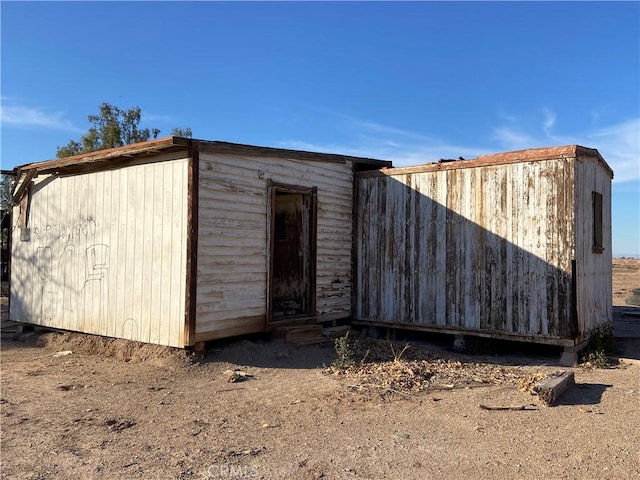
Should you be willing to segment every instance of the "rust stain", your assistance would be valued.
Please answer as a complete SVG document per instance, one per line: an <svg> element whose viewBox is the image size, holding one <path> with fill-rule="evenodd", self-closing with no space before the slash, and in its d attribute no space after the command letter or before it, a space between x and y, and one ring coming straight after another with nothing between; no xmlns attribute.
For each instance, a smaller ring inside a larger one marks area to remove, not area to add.
<svg viewBox="0 0 640 480"><path fill-rule="evenodd" d="M359 256L358 281L368 286L358 310L365 318L394 323L506 332L511 334L562 337L571 336L571 261L573 256L574 182L574 162L561 159L555 161L492 165L477 170L453 169L392 172L376 177L362 176L358 183L363 198L376 198L377 202L359 210L358 244L367 246ZM375 293L375 298L367 298L367 292Z"/></svg>

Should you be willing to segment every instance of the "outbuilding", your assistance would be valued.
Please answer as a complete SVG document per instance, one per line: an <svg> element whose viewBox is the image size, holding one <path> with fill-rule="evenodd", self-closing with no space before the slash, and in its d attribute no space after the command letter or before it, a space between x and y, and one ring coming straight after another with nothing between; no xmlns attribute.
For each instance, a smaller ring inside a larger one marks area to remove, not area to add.
<svg viewBox="0 0 640 480"><path fill-rule="evenodd" d="M443 161L414 167L381 169L357 174L356 191L357 204L356 233L355 320L364 324L516 340L563 346L571 356L595 329L610 324L612 318L611 253L611 183L613 172L597 150L575 146L532 149L485 156L472 160Z"/></svg>
<svg viewBox="0 0 640 480"><path fill-rule="evenodd" d="M180 347L219 338L269 330L281 324L349 319L358 324L470 335L564 346L571 357L595 330L612 321L611 260L611 169L597 150L576 146L540 148L393 169L390 162L366 158L172 137L66 158L24 165L15 169L10 275L10 320L55 328Z"/></svg>
<svg viewBox="0 0 640 480"><path fill-rule="evenodd" d="M21 166L15 172L10 307L10 320L55 328L179 347L218 338L263 331L281 320L335 320L352 315L353 186L356 171L392 165L388 162L364 158L171 137L151 141L82 155Z"/></svg>

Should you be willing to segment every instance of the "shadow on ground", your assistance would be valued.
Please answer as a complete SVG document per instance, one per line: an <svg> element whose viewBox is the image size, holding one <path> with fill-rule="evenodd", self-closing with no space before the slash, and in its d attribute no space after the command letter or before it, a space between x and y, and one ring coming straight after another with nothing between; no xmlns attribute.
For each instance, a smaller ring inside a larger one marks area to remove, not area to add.
<svg viewBox="0 0 640 480"><path fill-rule="evenodd" d="M308 369L321 368L330 365L335 357L335 353L332 341L316 345L300 346L278 339L270 339L269 335L253 335L235 339L229 339L206 343L206 352L200 363L215 362L225 362L248 367Z"/></svg>
<svg viewBox="0 0 640 480"><path fill-rule="evenodd" d="M453 346L453 335L448 335L387 329L377 333L382 346L386 344L400 346L410 343L412 350L420 350L444 357L454 357L459 360L510 366L522 365L535 366L558 366L562 348L528 343L467 337L465 352L455 352ZM246 367L311 369L329 366L336 357L333 340L316 345L300 346L278 339L271 339L268 334L251 335L208 342L203 356L198 360L202 363L225 362ZM107 354L107 350L113 350L115 354L129 358L134 351L136 342L66 332L49 336L57 341L49 343L49 347L94 354ZM620 352L620 357L640 360L640 307L630 306L613 306L614 333ZM9 332L5 320L3 324L2 349L8 349L32 346L38 342L44 332ZM140 344L139 349L153 350L152 357L162 356L161 349L166 348L166 355L171 356L172 348ZM357 339L362 332L353 329L350 338ZM27 331L33 327L26 326Z"/></svg>
<svg viewBox="0 0 640 480"><path fill-rule="evenodd" d="M583 405L595 405L599 404L605 391L614 385L607 384L591 383L580 383L571 387L560 397L556 403L556 405L578 406Z"/></svg>
<svg viewBox="0 0 640 480"><path fill-rule="evenodd" d="M628 305L626 306L613 306L613 312L614 328L613 333L620 351L621 357L640 361L640 307Z"/></svg>

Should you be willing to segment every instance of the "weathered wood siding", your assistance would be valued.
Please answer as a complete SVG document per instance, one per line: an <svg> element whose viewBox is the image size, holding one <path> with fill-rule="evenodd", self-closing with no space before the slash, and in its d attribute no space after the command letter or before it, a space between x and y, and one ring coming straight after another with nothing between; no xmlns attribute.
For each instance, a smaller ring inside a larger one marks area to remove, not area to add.
<svg viewBox="0 0 640 480"><path fill-rule="evenodd" d="M442 328L552 337L565 337L571 334L571 276L574 245L574 171L571 159L553 159L468 168L426 169L393 169L376 174L365 173L357 177L357 211L356 256L357 268L355 318L361 320Z"/></svg>
<svg viewBox="0 0 640 480"><path fill-rule="evenodd" d="M156 162L103 171L66 176L37 176L31 191L27 222L31 239L21 242L20 207L14 208L11 282L10 319L62 329L181 347L185 316L187 185L187 160L163 155L155 158Z"/></svg>
<svg viewBox="0 0 640 480"><path fill-rule="evenodd" d="M297 160L293 158L269 158L208 152L203 144L200 151L197 306L196 337L197 341L264 330L267 312L268 232L268 181L318 188L316 307L318 315L342 314L348 316L351 311L352 259L352 207L353 179L351 162L331 163Z"/></svg>
<svg viewBox="0 0 640 480"><path fill-rule="evenodd" d="M612 321L612 253L611 230L611 176L596 158L582 156L576 163L576 189L575 193L576 227L576 271L578 328L580 332L588 332L597 327ZM602 194L602 220L603 252L593 252L593 240L594 218L592 191Z"/></svg>

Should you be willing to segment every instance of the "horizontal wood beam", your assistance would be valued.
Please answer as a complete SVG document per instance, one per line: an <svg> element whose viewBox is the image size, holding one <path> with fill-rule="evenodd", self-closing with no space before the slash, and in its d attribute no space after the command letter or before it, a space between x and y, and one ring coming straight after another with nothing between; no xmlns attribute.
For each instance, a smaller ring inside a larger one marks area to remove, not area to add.
<svg viewBox="0 0 640 480"><path fill-rule="evenodd" d="M572 338L556 337L531 334L525 334L490 330L468 329L460 327L431 325L412 323L389 322L360 319L349 321L353 325L374 326L382 328L412 330L425 332L451 334L452 335L465 335L504 340L525 342L568 347L574 347L577 341Z"/></svg>

